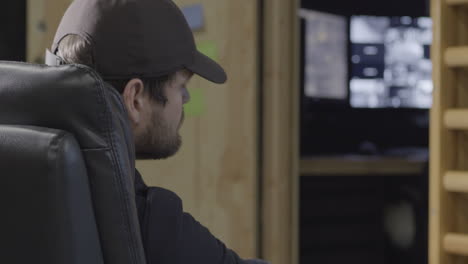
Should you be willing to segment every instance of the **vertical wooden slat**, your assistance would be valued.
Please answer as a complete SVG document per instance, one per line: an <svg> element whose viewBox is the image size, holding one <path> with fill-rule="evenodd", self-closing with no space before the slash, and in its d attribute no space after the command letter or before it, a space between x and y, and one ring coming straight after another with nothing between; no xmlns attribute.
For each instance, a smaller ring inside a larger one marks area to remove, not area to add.
<svg viewBox="0 0 468 264"><path fill-rule="evenodd" d="M290 180L292 185L291 190L291 214L292 223L290 236L292 241L290 246L291 248L291 264L299 264L300 262L299 256L300 252L299 228L300 218L299 210L300 202L299 196L300 196L299 182L300 176L300 144L299 140L300 130L300 95L302 91L300 87L300 71L301 67L300 50L300 21L297 15L297 10L299 10L300 2L296 0L295 1L291 1L293 6L292 9L292 50L292 78L291 101L292 105L290 118L292 123L291 130L291 152L292 159Z"/></svg>
<svg viewBox="0 0 468 264"><path fill-rule="evenodd" d="M44 29L45 25L44 19L45 13L45 0L27 0L27 20L26 41L27 39L26 48L26 57L28 62L39 62L43 61L43 57L45 37Z"/></svg>
<svg viewBox="0 0 468 264"><path fill-rule="evenodd" d="M463 193L448 193L448 202L452 204L447 206L452 209L451 215L447 217L453 218L453 223L448 222L447 232L456 232L459 237L460 237L468 233L468 204L467 195ZM451 44L460 47L467 47L468 41L468 11L465 6L448 7L450 8L448 9L455 13L455 24L451 26L455 31L456 43ZM464 66L453 70L455 77L455 83L452 89L455 89L454 93L456 98L456 104L453 106L457 109L468 109L468 86L467 65ZM456 154L456 169L462 171L468 171L468 139L466 130L451 132L455 134L454 150ZM467 263L468 260L465 254L458 254L450 256L455 263ZM468 114L464 115L464 119L468 119Z"/></svg>
<svg viewBox="0 0 468 264"><path fill-rule="evenodd" d="M264 45L263 58L263 158L263 189L262 256L273 263L298 263L298 202L298 129L299 106L298 101L298 69L299 65L298 54L298 25L296 13L298 9L298 1L264 0L263 15L263 41Z"/></svg>
<svg viewBox="0 0 468 264"><path fill-rule="evenodd" d="M431 0L431 14L433 21L433 41L431 53L433 65L433 76L434 84L433 105L431 111L430 124L430 178L429 233L429 264L450 264L454 259L443 250L442 240L444 235L448 232L453 231L454 223L452 198L444 189L442 182L442 177L447 171L456 169L456 138L455 132L448 130L444 125L443 120L445 110L453 107L457 104L456 99L456 83L455 72L446 66L443 59L443 55L447 48L456 44L456 15L453 8L449 8L444 0Z"/></svg>

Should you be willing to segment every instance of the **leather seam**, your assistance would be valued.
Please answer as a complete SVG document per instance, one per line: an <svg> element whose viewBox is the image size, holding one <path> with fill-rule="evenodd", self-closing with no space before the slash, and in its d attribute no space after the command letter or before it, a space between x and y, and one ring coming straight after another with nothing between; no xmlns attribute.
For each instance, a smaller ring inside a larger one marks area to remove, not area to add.
<svg viewBox="0 0 468 264"><path fill-rule="evenodd" d="M108 148L91 148L81 149L82 152L97 151L107 151L111 149L107 147Z"/></svg>
<svg viewBox="0 0 468 264"><path fill-rule="evenodd" d="M127 197L127 194L123 192L122 188L117 188L120 193L121 193L121 197L124 201L123 205L125 210L122 211L123 218L125 231L127 232L127 237L130 241L130 251L133 256L133 262L136 263L137 259L137 253L136 253L134 237L131 233L130 226L130 215L128 214L129 210L129 205L130 201ZM120 186L124 186L124 182L123 179L124 175L120 163L118 162L120 157L118 151L115 151L115 139L112 132L108 132L109 137L111 146L111 152L114 159L114 162L117 166L119 172L117 179L119 182ZM109 126L109 131L113 131L112 126L112 118L105 118ZM105 88L101 85L102 91ZM107 111L107 117L109 117L109 113Z"/></svg>
<svg viewBox="0 0 468 264"><path fill-rule="evenodd" d="M145 242L145 245L149 246L148 244L148 240L149 226L148 228L149 223L149 219L151 219L151 215L152 209L151 211L152 206L153 196L153 192L149 191L152 189L148 189L146 197L146 202L145 213L144 222L145 230L147 231L144 235L143 233L143 238ZM150 258L151 254L149 254L149 247L145 252L145 256L148 263L152 263Z"/></svg>
<svg viewBox="0 0 468 264"><path fill-rule="evenodd" d="M129 220L130 216L127 212L129 211L128 200L123 192L122 188L118 188L120 182L121 187L123 184L122 180L123 174L121 165L118 161L118 153L114 150L113 152L113 147L115 147L114 139L111 132L112 126L112 120L108 118L110 114L108 110L108 107L104 107L105 111L104 123L106 123L108 130L104 131L111 146L109 149L112 157L112 161L113 165L117 168L117 177L118 183L114 181L115 182L114 187L120 195L119 195L123 202L124 210L120 210L123 217L124 232L126 232L130 243L129 250L132 255L132 259L133 263L136 263L137 257L135 246L135 242L131 233ZM99 81L100 77L95 72L88 68L80 65L75 65L80 68L81 68L89 73L94 77L95 85L99 88L97 89L98 99L104 105L108 106L104 94L104 88L102 81Z"/></svg>
<svg viewBox="0 0 468 264"><path fill-rule="evenodd" d="M61 145L62 147L63 141L64 136L65 138L66 132L62 131L59 131L59 133L53 136L49 144L50 147L49 152L49 160L51 161L55 161L52 166L54 168L50 171L49 175L51 175L53 171L57 172L60 164L62 160L61 159L61 155L58 155ZM54 155L53 159L51 159L51 155Z"/></svg>

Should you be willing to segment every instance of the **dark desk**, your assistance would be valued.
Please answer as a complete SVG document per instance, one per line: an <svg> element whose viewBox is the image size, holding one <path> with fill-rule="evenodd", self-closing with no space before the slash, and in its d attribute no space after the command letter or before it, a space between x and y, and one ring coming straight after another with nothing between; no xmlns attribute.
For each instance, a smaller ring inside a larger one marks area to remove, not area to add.
<svg viewBox="0 0 468 264"><path fill-rule="evenodd" d="M352 176L357 175L367 175L371 176L382 175L420 175L423 171L427 163L427 156L422 155L403 157L375 156L358 155L342 155L338 156L319 156L302 158L300 162L300 175L305 176L312 176L319 175L323 176L330 175L348 175Z"/></svg>

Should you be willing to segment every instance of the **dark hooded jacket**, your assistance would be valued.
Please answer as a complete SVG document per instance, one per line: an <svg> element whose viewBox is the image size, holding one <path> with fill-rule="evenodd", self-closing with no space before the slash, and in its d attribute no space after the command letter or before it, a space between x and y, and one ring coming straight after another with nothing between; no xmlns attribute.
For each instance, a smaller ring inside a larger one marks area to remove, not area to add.
<svg viewBox="0 0 468 264"><path fill-rule="evenodd" d="M243 260L233 251L229 249L189 214L184 212L181 199L174 193L163 188L146 186L139 172L135 172L135 182L136 200L144 247L148 264L184 264L188 263L195 264L243 264L264 263L263 261L253 260Z"/></svg>

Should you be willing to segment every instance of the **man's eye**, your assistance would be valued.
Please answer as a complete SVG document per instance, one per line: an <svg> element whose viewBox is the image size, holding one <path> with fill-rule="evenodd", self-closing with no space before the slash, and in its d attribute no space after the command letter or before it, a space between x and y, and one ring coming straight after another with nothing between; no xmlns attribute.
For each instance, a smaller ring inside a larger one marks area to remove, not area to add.
<svg viewBox="0 0 468 264"><path fill-rule="evenodd" d="M184 101L187 101L187 103L190 99L190 95L187 88L184 86L183 85L182 91L182 95L184 99Z"/></svg>

